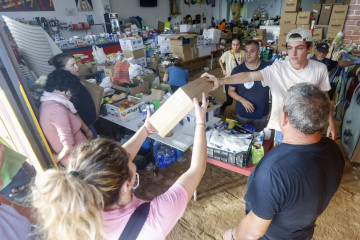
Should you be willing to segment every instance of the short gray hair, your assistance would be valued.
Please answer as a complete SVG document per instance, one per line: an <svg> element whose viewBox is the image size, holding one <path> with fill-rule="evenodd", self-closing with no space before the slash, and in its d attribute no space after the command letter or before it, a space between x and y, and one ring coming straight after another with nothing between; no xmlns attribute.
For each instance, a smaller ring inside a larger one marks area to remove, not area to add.
<svg viewBox="0 0 360 240"><path fill-rule="evenodd" d="M328 96L314 84L306 83L300 83L293 86L289 89L286 97L284 103L283 111L287 114L290 124L294 126L298 130L306 134L312 134L323 131L327 125L330 112L330 102Z"/></svg>

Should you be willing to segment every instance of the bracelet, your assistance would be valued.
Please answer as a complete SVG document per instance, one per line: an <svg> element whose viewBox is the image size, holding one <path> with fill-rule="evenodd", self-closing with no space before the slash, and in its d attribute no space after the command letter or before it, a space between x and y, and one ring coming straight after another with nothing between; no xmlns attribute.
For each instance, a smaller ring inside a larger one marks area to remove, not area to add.
<svg viewBox="0 0 360 240"><path fill-rule="evenodd" d="M196 125L201 125L206 126L205 123L196 123Z"/></svg>
<svg viewBox="0 0 360 240"><path fill-rule="evenodd" d="M145 130L146 130L148 137L150 134L150 133L146 127L147 126L143 125Z"/></svg>

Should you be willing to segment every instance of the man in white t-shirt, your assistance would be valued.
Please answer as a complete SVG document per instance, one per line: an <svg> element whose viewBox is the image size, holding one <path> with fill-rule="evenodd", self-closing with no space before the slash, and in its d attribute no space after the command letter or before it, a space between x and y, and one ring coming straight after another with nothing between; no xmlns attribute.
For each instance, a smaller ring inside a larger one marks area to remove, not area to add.
<svg viewBox="0 0 360 240"><path fill-rule="evenodd" d="M289 32L286 38L287 53L289 57L289 60L277 62L269 66L262 70L253 72L243 72L221 79L207 73L203 74L202 77L207 77L207 80L214 82L214 90L221 85L228 84L238 84L253 81L261 81L264 87L268 86L270 88L272 95L272 113L267 127L274 130L280 131L279 120L280 113L284 98L288 89L295 84L302 82L306 82L316 84L323 91L327 93L330 89L330 84L328 76L327 69L325 65L316 61L307 59L307 55L310 51L312 47L312 36L309 30L298 28ZM327 136L335 140L337 137L337 133L335 124L331 110L329 117L329 125L327 133Z"/></svg>

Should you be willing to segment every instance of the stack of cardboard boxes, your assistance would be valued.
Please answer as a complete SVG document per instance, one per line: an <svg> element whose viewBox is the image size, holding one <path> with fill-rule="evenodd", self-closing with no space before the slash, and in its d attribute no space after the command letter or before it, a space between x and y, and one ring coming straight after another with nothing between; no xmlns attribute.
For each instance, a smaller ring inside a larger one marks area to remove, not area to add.
<svg viewBox="0 0 360 240"><path fill-rule="evenodd" d="M327 0L324 5L323 3L322 6L320 13L320 16L317 24L320 25L328 25L332 9L333 5L331 2L331 0Z"/></svg>
<svg viewBox="0 0 360 240"><path fill-rule="evenodd" d="M169 36L170 40L170 50L173 55L178 56L178 58L182 61L187 61L192 59L192 55L191 46L190 42L193 37L192 35L182 34L176 34Z"/></svg>
<svg viewBox="0 0 360 240"><path fill-rule="evenodd" d="M133 57L136 63L137 64L146 67L147 65L146 57L146 53L144 47L142 37L131 37L127 38L123 38L118 41L120 41L120 45L123 52L123 56L126 58L130 58Z"/></svg>
<svg viewBox="0 0 360 240"><path fill-rule="evenodd" d="M297 16L296 27L299 28L310 29L311 19L312 21L312 11L300 11L302 12L298 12Z"/></svg>
<svg viewBox="0 0 360 240"><path fill-rule="evenodd" d="M344 26L346 17L347 16L348 6L350 5L334 5L332 11L330 19L329 24L327 35L327 39L330 40L334 39L336 37L337 33L342 31Z"/></svg>
<svg viewBox="0 0 360 240"><path fill-rule="evenodd" d="M286 37L289 31L293 29L297 28L297 20L298 12L300 11L301 1L302 0L285 0L284 8L284 12L282 12L280 22L280 33L278 41L278 52L286 51Z"/></svg>

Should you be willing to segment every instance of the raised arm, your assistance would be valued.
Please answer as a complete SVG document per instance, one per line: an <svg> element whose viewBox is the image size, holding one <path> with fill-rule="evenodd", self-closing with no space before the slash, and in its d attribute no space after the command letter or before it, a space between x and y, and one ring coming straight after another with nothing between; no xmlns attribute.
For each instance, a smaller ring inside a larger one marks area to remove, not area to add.
<svg viewBox="0 0 360 240"><path fill-rule="evenodd" d="M191 162L189 169L185 173L180 176L176 182L177 183L183 186L186 190L190 199L197 187L201 180L206 168L207 150L205 131L206 126L205 125L205 117L207 109L208 103L206 99L204 92L202 98L202 104L200 107L198 100L194 98L195 111L196 115L196 125L194 141Z"/></svg>
<svg viewBox="0 0 360 240"><path fill-rule="evenodd" d="M202 74L201 77L205 77L207 81L213 82L215 87L211 90L216 90L219 86L226 84L240 84L252 81L263 81L263 77L260 71L256 71L254 72L243 72L239 73L220 79L219 79L213 75L206 73Z"/></svg>
<svg viewBox="0 0 360 240"><path fill-rule="evenodd" d="M129 139L122 147L129 153L131 162L134 159L143 143L148 136L149 134L157 132L155 128L148 121L150 117L150 112L148 109L146 121L143 126L140 127L138 131L134 134L134 136Z"/></svg>

